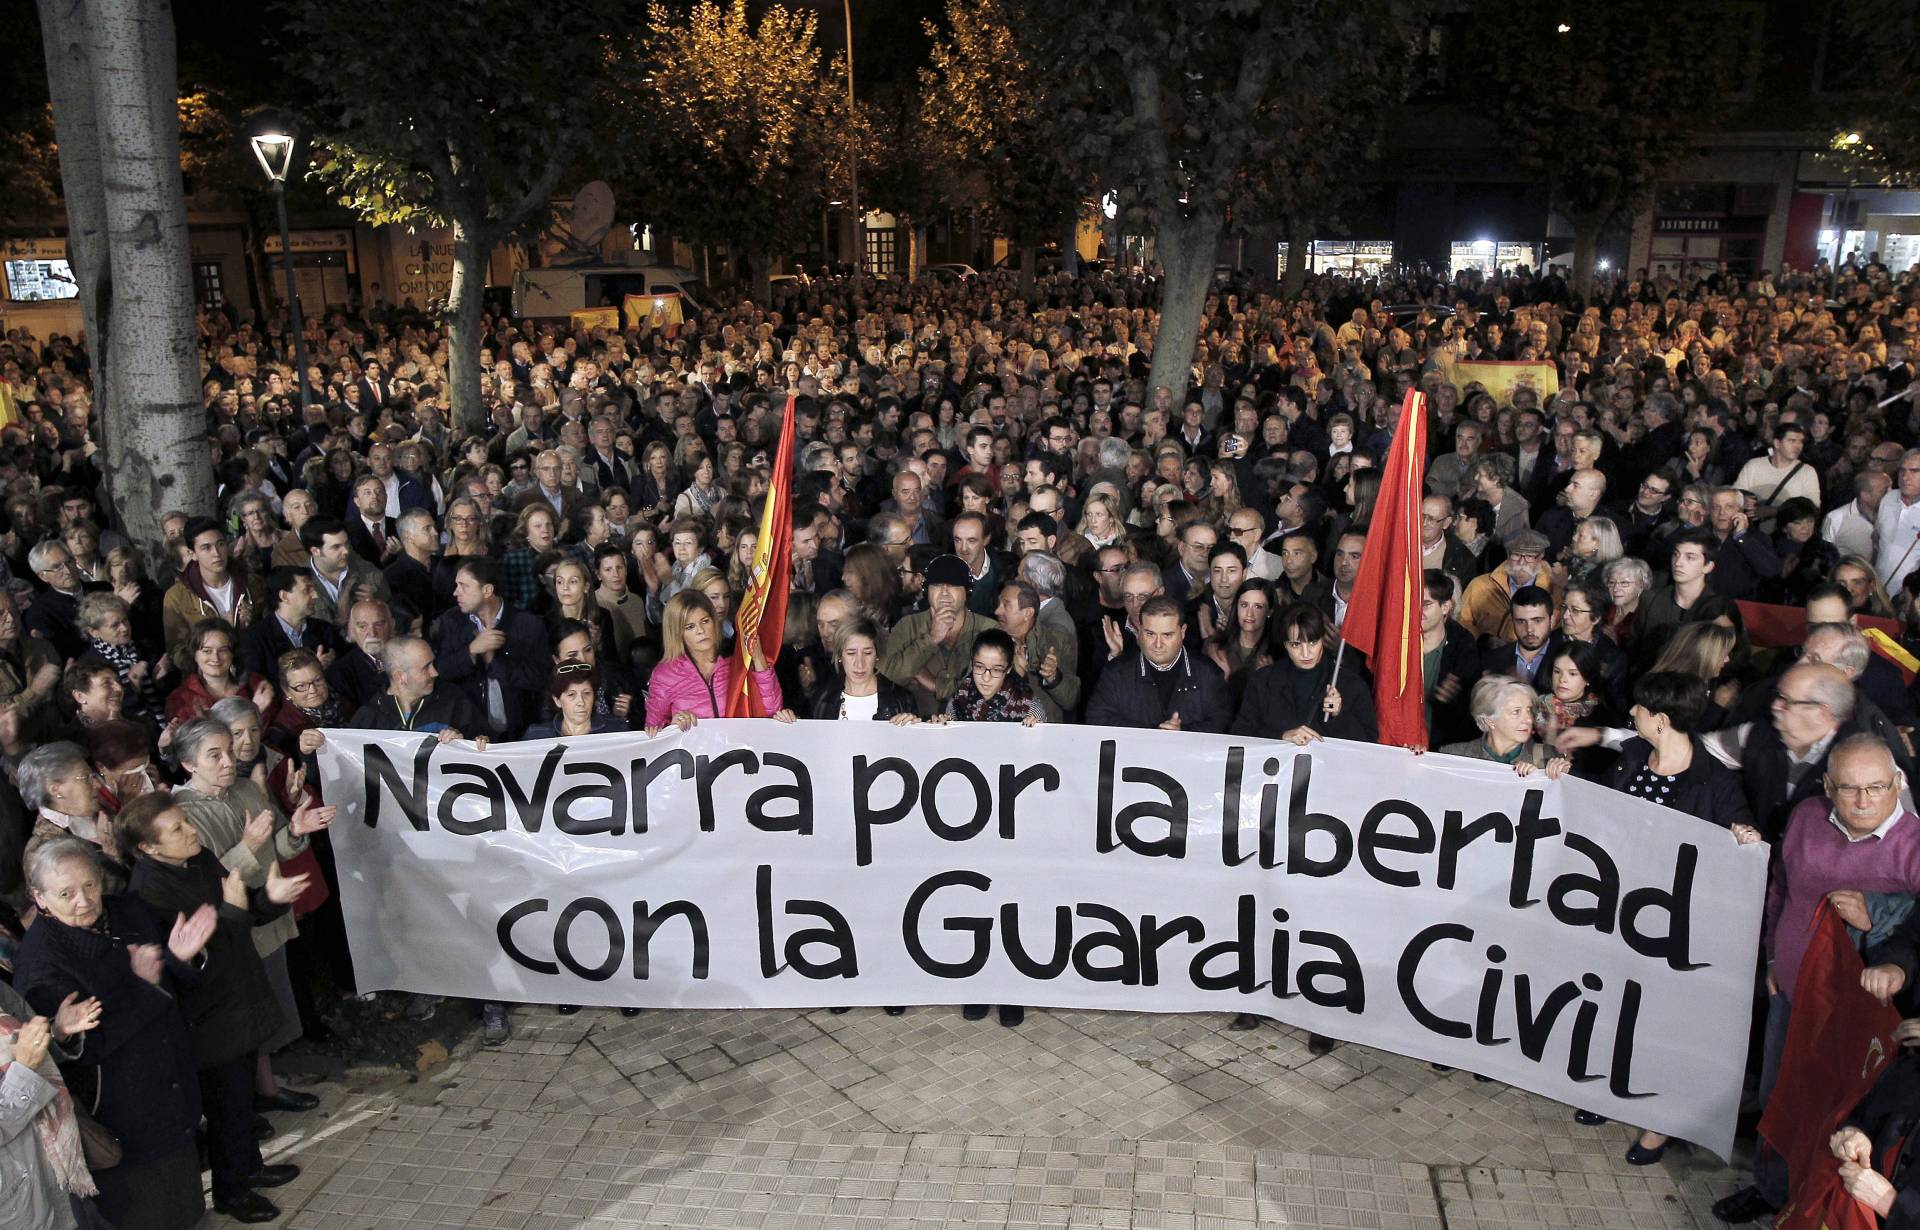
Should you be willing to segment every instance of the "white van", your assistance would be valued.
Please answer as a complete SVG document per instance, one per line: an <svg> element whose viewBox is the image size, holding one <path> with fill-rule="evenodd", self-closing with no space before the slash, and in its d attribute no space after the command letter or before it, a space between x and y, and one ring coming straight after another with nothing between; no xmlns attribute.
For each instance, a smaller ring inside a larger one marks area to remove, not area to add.
<svg viewBox="0 0 1920 1230"><path fill-rule="evenodd" d="M626 295L680 294L685 318L691 318L710 309L708 291L693 270L667 265L596 265L525 269L515 273L510 306L515 319L565 319L573 311L604 306L621 306Z"/></svg>

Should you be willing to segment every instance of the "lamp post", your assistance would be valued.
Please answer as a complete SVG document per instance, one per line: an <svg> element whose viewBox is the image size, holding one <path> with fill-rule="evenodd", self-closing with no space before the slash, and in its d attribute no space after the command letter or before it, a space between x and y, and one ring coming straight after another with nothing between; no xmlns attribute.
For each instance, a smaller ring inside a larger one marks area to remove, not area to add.
<svg viewBox="0 0 1920 1230"><path fill-rule="evenodd" d="M295 146L295 138L284 133L270 132L252 136L250 142L256 157L273 186L282 246L282 257L296 368L296 378L303 423L311 400L303 337L303 326L296 291L285 199L285 186Z"/></svg>
<svg viewBox="0 0 1920 1230"><path fill-rule="evenodd" d="M865 222L860 203L859 182L859 133L857 122L854 82L853 38L851 10L851 0L843 0L846 25L848 114L853 137L850 153L850 200L853 217L853 251L856 276L864 273Z"/></svg>

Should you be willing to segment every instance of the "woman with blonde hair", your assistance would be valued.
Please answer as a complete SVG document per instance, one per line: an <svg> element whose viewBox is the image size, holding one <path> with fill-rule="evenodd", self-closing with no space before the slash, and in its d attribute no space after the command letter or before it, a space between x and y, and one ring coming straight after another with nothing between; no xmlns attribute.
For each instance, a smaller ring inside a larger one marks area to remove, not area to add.
<svg viewBox="0 0 1920 1230"><path fill-rule="evenodd" d="M1125 541L1126 533L1116 502L1107 495L1096 493L1088 496L1083 505L1081 521L1077 529L1096 550Z"/></svg>
<svg viewBox="0 0 1920 1230"><path fill-rule="evenodd" d="M1707 705L1695 728L1703 733L1719 729L1727 721L1727 707L1734 697L1724 695L1726 673L1738 643L1738 634L1733 628L1717 622L1696 622L1678 626L1662 649L1649 672L1677 672L1701 681L1709 690Z"/></svg>
<svg viewBox="0 0 1920 1230"><path fill-rule="evenodd" d="M721 652L721 621L711 602L698 587L688 587L668 600L662 619L663 655L650 677L645 712L645 725L651 735L670 723L684 730L692 727L700 717L714 718L724 715L734 682L732 659ZM782 708L783 695L773 670L762 658L758 643L749 643L749 671L762 708L781 721L794 721L792 711Z"/></svg>

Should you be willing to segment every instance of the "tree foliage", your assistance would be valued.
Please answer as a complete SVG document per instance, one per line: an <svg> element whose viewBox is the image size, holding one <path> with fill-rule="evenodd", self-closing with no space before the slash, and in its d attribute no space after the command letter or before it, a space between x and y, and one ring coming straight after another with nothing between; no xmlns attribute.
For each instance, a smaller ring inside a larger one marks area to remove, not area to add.
<svg viewBox="0 0 1920 1230"><path fill-rule="evenodd" d="M1147 219L1167 280L1151 380L1180 397L1190 382L1193 347L1217 248L1228 219L1270 218L1280 211L1316 214L1339 177L1352 175L1386 104L1397 94L1398 69L1408 56L1410 25L1403 7L1388 0L1271 4L1253 0L1098 0L1070 6L1033 2L1015 28L1034 31L1037 63L1049 85L1044 104L1051 155L1067 167L1100 167L1123 202Z"/></svg>
<svg viewBox="0 0 1920 1230"><path fill-rule="evenodd" d="M419 10L383 0L285 0L296 69L304 81L315 156L311 172L333 192L338 202L374 225L451 228L455 265L446 313L450 331L450 380L455 421L472 430L484 421L478 383L479 311L488 255L500 242L540 230L561 177L574 165L601 105L613 57L605 38L590 33L618 28L623 14L617 0L553 0L540 9L541 29L515 38L526 22L526 7L511 0L471 0L434 7L427 27Z"/></svg>
<svg viewBox="0 0 1920 1230"><path fill-rule="evenodd" d="M974 208L1015 242L1027 246L1058 236L1092 184L1098 163L1072 160L1068 134L1049 105L1052 91L1066 83L1046 70L1052 48L1020 0L948 0L943 28L929 22L926 29L932 41L928 65L919 71L920 97L916 132L923 151L917 155L941 171L943 192L955 205Z"/></svg>
<svg viewBox="0 0 1920 1230"><path fill-rule="evenodd" d="M1691 154L1693 137L1719 120L1730 103L1739 54L1738 25L1713 6L1674 5L1663 0L1562 0L1553 4L1514 6L1484 1L1472 29L1474 47L1484 47L1486 63L1510 67L1508 71L1487 74L1488 92L1503 143L1527 167L1546 177L1555 203L1576 225L1575 284L1583 292L1590 284L1598 231L1643 206L1655 185Z"/></svg>
<svg viewBox="0 0 1920 1230"><path fill-rule="evenodd" d="M682 14L658 2L649 5L643 32L618 60L621 82L607 119L626 156L620 179L622 200L635 201L649 219L695 242L726 243L749 256L763 300L772 254L803 245L817 219L832 142L826 120L834 105L831 77L823 77L814 15L769 4L754 17L744 0L725 5L701 0Z"/></svg>
<svg viewBox="0 0 1920 1230"><path fill-rule="evenodd" d="M1920 11L1908 0L1851 0L1837 7L1828 58L1843 55L1842 47L1872 47L1873 53L1860 72L1836 74L1840 85L1861 88L1828 89L1836 101L1829 118L1836 129L1821 160L1849 183L1904 187L1920 183L1920 37Z"/></svg>

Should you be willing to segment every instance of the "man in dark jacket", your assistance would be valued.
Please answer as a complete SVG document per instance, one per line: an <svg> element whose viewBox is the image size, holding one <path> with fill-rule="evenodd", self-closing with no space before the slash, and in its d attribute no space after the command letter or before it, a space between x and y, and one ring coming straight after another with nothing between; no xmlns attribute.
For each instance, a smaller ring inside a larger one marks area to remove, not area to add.
<svg viewBox="0 0 1920 1230"><path fill-rule="evenodd" d="M437 671L433 647L422 639L400 636L385 643L382 654L388 688L363 704L348 723L349 728L434 733L443 740L473 737L484 746L486 719L459 689L436 687Z"/></svg>
<svg viewBox="0 0 1920 1230"><path fill-rule="evenodd" d="M331 662L343 643L336 626L311 616L318 592L309 570L280 567L269 576L268 589L274 612L241 632L236 655L245 670L270 679L276 677L279 657L292 648L304 648L314 651L324 665Z"/></svg>
<svg viewBox="0 0 1920 1230"><path fill-rule="evenodd" d="M505 739L519 738L536 709L536 699L553 666L542 619L505 603L499 592L498 564L490 557L471 557L462 562L456 574L454 594L457 609L445 612L434 626L435 663L440 676L457 689L487 720L477 733Z"/></svg>
<svg viewBox="0 0 1920 1230"><path fill-rule="evenodd" d="M1233 701L1224 677L1211 660L1186 652L1184 616L1179 602L1165 595L1146 601L1139 619L1139 648L1117 659L1103 671L1086 710L1085 721L1089 725L1226 733L1233 716Z"/></svg>

